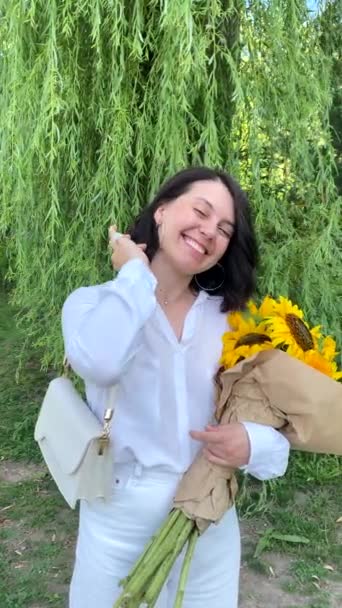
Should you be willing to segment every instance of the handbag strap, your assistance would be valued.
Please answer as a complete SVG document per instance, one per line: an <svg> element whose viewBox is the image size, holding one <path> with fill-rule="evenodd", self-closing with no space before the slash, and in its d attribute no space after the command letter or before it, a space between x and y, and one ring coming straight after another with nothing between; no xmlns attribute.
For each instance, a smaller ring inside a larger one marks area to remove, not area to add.
<svg viewBox="0 0 342 608"><path fill-rule="evenodd" d="M99 440L99 449L98 451L99 455L102 455L106 446L108 446L109 442L110 431L111 423L114 413L115 398L117 391L117 384L110 387L107 400L106 407L104 415L104 424L102 434Z"/></svg>

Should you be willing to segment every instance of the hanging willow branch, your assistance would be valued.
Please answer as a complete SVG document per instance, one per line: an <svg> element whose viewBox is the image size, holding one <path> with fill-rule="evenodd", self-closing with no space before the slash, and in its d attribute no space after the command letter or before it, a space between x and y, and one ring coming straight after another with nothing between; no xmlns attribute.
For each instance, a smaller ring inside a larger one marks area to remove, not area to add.
<svg viewBox="0 0 342 608"><path fill-rule="evenodd" d="M331 100L330 65L319 44L317 31L308 17L305 1L279 0L245 2L241 0L163 0L64 0L63 4L55 0L0 0L0 175L0 230L5 240L9 264L8 277L13 280L13 302L19 306L29 339L45 349L44 363L56 362L60 355L60 308L67 294L77 286L105 281L112 275L106 248L107 225L115 221L122 230L168 174L188 164L205 163L222 166L240 178L254 205L262 253L259 291L294 295L313 320L324 321L336 335L340 331L341 239L341 201L337 199L332 175L333 159L328 119Z"/></svg>

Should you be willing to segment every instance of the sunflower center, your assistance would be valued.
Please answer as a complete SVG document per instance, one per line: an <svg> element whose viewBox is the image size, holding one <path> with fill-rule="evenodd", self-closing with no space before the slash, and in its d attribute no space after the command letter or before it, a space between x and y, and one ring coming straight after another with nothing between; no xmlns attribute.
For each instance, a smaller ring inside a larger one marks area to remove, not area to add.
<svg viewBox="0 0 342 608"><path fill-rule="evenodd" d="M257 344L262 344L266 342L271 342L271 340L268 336L264 334L260 334L255 332L252 332L240 337L238 341L236 342L235 349L241 346L249 346Z"/></svg>
<svg viewBox="0 0 342 608"><path fill-rule="evenodd" d="M310 332L303 321L300 318L293 314L287 314L285 318L287 325L290 330L291 334L303 351L314 349L314 344L313 339Z"/></svg>

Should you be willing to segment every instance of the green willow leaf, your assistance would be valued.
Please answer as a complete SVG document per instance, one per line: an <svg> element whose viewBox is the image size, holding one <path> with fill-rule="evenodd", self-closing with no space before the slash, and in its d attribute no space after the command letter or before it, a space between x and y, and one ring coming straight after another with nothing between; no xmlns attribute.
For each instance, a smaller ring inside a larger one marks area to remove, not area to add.
<svg viewBox="0 0 342 608"><path fill-rule="evenodd" d="M308 12L305 0L197 0L132 0L66 0L59 2L0 0L0 223L1 247L5 250L13 303L17 306L29 340L43 349L45 365L58 362L61 356L60 309L67 294L77 287L107 281L112 275L107 248L107 226L115 222L123 231L167 176L186 165L204 163L224 167L239 180L248 193L253 206L261 253L258 293L282 294L295 299L312 322L322 324L341 340L342 230L342 209L334 181L336 160L329 120L333 96L332 77L336 68L322 42L321 28ZM335 22L329 17L324 28L332 28Z"/></svg>

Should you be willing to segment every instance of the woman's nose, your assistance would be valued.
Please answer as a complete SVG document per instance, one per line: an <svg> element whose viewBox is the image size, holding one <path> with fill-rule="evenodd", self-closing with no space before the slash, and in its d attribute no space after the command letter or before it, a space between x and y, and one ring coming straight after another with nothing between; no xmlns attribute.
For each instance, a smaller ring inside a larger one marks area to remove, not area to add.
<svg viewBox="0 0 342 608"><path fill-rule="evenodd" d="M205 222L201 227L201 233L208 238L214 238L216 231L216 226L211 222Z"/></svg>

